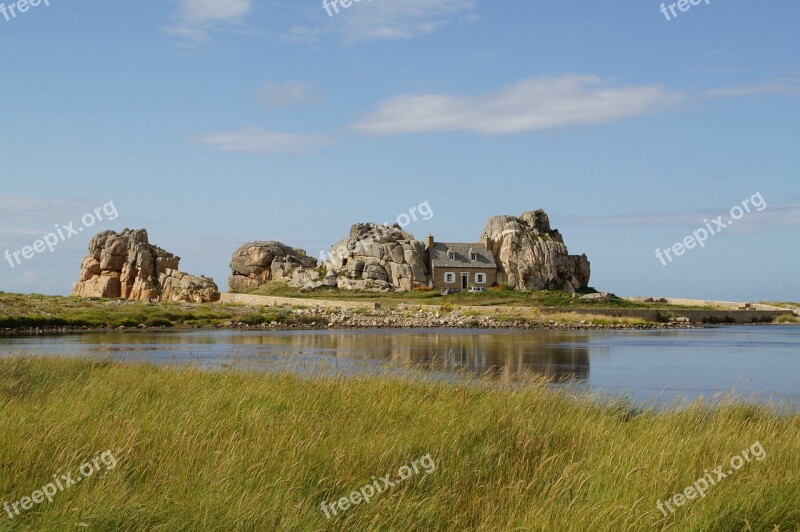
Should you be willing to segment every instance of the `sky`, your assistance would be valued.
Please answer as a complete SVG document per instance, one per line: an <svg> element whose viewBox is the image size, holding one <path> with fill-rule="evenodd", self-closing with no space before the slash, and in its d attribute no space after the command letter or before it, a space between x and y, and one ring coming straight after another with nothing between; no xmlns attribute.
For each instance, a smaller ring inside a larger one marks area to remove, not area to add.
<svg viewBox="0 0 800 532"><path fill-rule="evenodd" d="M0 162L0 254L0 291L69 295L93 233L146 227L152 242L181 257L181 271L210 276L225 290L232 252L246 241L277 240L319 256L359 222L410 222L403 228L421 239L431 233L440 241L477 241L488 217L544 209L574 255L586 252L592 264L592 287L621 295L719 299L799 301L800 157L800 4L795 0L713 0L672 6L653 0L544 2L536 0L373 0L324 6L317 0L181 0L129 3L41 0L36 7L6 2L0 10ZM18 252L59 229L58 242L23 256Z"/></svg>

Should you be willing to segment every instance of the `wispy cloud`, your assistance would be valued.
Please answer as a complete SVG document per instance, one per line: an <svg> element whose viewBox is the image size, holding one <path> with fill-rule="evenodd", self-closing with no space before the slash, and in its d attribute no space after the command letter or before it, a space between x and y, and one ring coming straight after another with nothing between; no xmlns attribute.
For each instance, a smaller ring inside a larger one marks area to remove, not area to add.
<svg viewBox="0 0 800 532"><path fill-rule="evenodd" d="M678 92L672 92L659 85L612 87L598 76L569 74L559 77L543 77L531 78L482 96L461 96L442 94L405 95L394 97L378 105L374 111L352 126L354 130L364 133L381 135L407 133L443 131L467 131L480 134L510 134L569 127L598 125L654 112L682 100L684 96Z"/></svg>
<svg viewBox="0 0 800 532"><path fill-rule="evenodd" d="M724 208L709 208L704 210L689 211L668 213L656 213L621 215L595 216L566 215L559 217L572 225L632 227L670 228L703 226L705 219L712 220L723 214L724 221L729 221L728 210ZM730 225L729 233L750 234L778 228L800 228L800 202L788 202L779 204L767 204L766 208L760 212L755 210Z"/></svg>
<svg viewBox="0 0 800 532"><path fill-rule="evenodd" d="M321 135L284 133L280 132L271 132L265 131L260 127L250 127L239 131L210 133L193 139L196 143L208 145L220 151L262 154L296 154L305 153L318 146L328 144L328 138Z"/></svg>
<svg viewBox="0 0 800 532"><path fill-rule="evenodd" d="M281 84L269 82L266 82L258 92L257 97L264 106L271 108L279 108L306 103L313 103L318 100L318 96L310 85L299 82L289 82Z"/></svg>
<svg viewBox="0 0 800 532"><path fill-rule="evenodd" d="M252 9L253 5L252 0L178 0L178 9L175 15L176 23L167 30L189 41L201 41L207 38L208 32L221 23L233 23L241 21Z"/></svg>
<svg viewBox="0 0 800 532"><path fill-rule="evenodd" d="M89 198L82 199L65 197L40 197L5 195L0 195L0 249L18 249L21 245L26 245L59 227L72 222L78 223L82 216L107 201ZM72 245L76 244L78 240L73 240Z"/></svg>
<svg viewBox="0 0 800 532"><path fill-rule="evenodd" d="M778 82L770 82L756 85L732 87L726 87L709 90L705 92L705 96L711 98L729 98L755 96L787 95L794 96L800 95L800 83L796 82L790 82L780 81Z"/></svg>
<svg viewBox="0 0 800 532"><path fill-rule="evenodd" d="M336 2L337 15L333 6L333 0L328 1L332 16L322 11L324 23L314 26L295 26L291 32L291 39L313 41L321 35L333 33L340 35L346 42L408 39L433 33L454 22L474 22L478 18L474 12L477 6L477 0L364 0L352 3L349 8L343 8L340 3Z"/></svg>
<svg viewBox="0 0 800 532"><path fill-rule="evenodd" d="M98 200L61 197L39 197L4 195L0 195L0 210L3 214L1 222L14 224L21 221L30 222L42 222L45 227L56 222L63 222L64 216L80 215L98 205ZM8 231L8 227L3 228Z"/></svg>

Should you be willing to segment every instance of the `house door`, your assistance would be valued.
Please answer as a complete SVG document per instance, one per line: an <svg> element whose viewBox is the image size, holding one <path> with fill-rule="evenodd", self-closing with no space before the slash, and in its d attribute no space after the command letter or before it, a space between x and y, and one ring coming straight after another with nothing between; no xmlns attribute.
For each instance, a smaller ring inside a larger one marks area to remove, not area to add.
<svg viewBox="0 0 800 532"><path fill-rule="evenodd" d="M468 286L469 274L467 273L462 273L461 276L462 285L462 289L466 289Z"/></svg>

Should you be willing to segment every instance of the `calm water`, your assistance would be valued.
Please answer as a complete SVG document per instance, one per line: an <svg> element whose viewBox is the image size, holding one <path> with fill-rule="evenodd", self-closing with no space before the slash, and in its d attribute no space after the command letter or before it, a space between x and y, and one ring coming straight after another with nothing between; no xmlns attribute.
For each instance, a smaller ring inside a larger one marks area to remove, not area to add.
<svg viewBox="0 0 800 532"><path fill-rule="evenodd" d="M89 355L120 360L138 360L170 364L197 364L204 368L240 367L269 369L277 361L301 373L322 372L403 372L412 366L419 366L437 378L457 379L465 373L487 374L501 382L512 382L526 372L537 372L564 383L598 392L625 395L640 403L669 403L678 398L712 397L715 393L732 391L751 400L800 403L800 327L760 326L667 331L501 331L436 329L343 331L239 331L225 330L91 333L54 337L0 339L0 356L15 353Z"/></svg>

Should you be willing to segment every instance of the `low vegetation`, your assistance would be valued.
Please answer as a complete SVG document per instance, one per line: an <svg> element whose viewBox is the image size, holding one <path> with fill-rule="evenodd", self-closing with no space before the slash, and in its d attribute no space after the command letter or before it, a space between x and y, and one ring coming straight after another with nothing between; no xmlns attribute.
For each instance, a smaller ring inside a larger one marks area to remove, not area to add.
<svg viewBox="0 0 800 532"><path fill-rule="evenodd" d="M137 327L141 325L148 327L170 327L174 326L203 327L239 322L251 325L273 322L292 324L303 318L293 315L289 310L235 305L171 303L167 302L153 303L121 300L95 299L37 295L9 294L0 292L0 328L16 329L38 327Z"/></svg>
<svg viewBox="0 0 800 532"><path fill-rule="evenodd" d="M497 312L489 310L483 311L463 311L459 314L466 317L488 316L499 322L524 322L542 326L558 324L565 325L594 325L605 326L610 325L627 326L640 326L649 325L654 326L658 323L635 317L616 317L601 315L586 314L579 311L575 312L549 312L544 309L535 309L526 310L519 310L512 312ZM442 309L454 310L453 308L442 306Z"/></svg>
<svg viewBox="0 0 800 532"><path fill-rule="evenodd" d="M586 300L577 300L564 291L516 291L507 286L496 287L481 293L463 292L447 296L441 295L441 290L421 289L403 292L374 292L359 290L347 291L329 287L303 293L299 288L290 287L285 283L275 282L267 286L247 292L251 294L308 299L367 301L383 302L389 306L400 303L436 305L448 304L462 306L494 306L498 305L517 306L571 308L615 308L650 309L667 307L675 309L704 308L696 307L667 305L662 303L640 303L617 298L608 301ZM595 292L591 289L587 293Z"/></svg>
<svg viewBox="0 0 800 532"><path fill-rule="evenodd" d="M12 358L0 360L0 458L4 464L0 487L4 503L17 501L102 452L110 451L117 463L13 518L0 514L0 529L41 530L529 530L796 530L800 523L800 416L760 407L729 403L713 406L697 404L666 412L643 411L550 390L540 381L519 389L380 377L347 379L233 372L215 372L76 359ZM333 502L427 454L437 467L430 475L421 473L328 520L320 504ZM665 515L656 507L741 452L759 442L767 458L748 462L699 497Z"/></svg>

